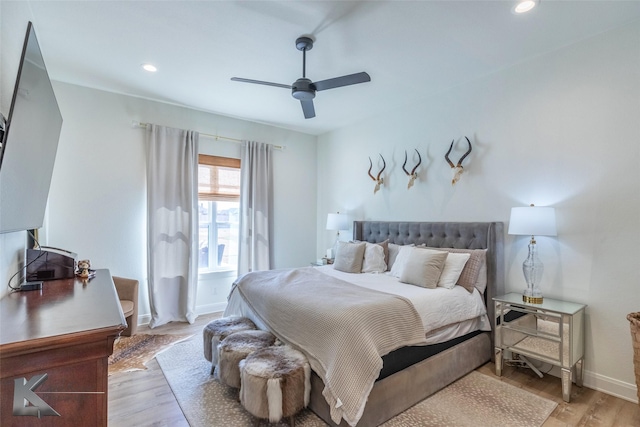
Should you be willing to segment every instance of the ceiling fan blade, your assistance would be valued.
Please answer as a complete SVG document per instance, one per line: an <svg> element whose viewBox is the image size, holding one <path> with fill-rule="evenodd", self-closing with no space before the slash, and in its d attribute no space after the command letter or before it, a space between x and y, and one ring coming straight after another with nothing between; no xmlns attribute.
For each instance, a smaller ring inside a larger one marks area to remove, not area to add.
<svg viewBox="0 0 640 427"><path fill-rule="evenodd" d="M300 102L301 104L305 119L307 119L315 117L315 112L314 105L312 100L301 100Z"/></svg>
<svg viewBox="0 0 640 427"><path fill-rule="evenodd" d="M249 83L265 85L270 86L279 87L288 89L292 89L292 86L283 84L268 82L255 80L236 77L232 77L231 80L234 81Z"/></svg>
<svg viewBox="0 0 640 427"><path fill-rule="evenodd" d="M367 82L371 81L370 76L365 72L362 72L329 79L313 83L317 91L320 91L350 85Z"/></svg>

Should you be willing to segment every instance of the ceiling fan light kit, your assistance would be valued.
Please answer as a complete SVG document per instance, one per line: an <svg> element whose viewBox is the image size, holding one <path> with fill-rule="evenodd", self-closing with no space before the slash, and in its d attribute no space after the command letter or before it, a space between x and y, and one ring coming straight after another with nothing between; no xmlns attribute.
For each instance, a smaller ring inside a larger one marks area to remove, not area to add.
<svg viewBox="0 0 640 427"><path fill-rule="evenodd" d="M302 77L296 80L293 84L289 85L235 77L231 78L232 81L236 81L291 89L292 97L300 101L305 119L316 117L313 101L316 95L316 91L320 91L330 89L371 81L370 77L366 72L362 72L329 79L316 82L313 82L306 77L306 51L313 49L313 41L310 37L302 36L296 40L296 48L303 52L303 58Z"/></svg>

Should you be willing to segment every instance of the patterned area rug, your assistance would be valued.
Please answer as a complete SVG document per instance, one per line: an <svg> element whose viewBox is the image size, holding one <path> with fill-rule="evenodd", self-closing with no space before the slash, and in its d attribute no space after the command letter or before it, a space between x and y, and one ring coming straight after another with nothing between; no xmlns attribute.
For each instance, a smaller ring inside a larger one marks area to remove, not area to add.
<svg viewBox="0 0 640 427"><path fill-rule="evenodd" d="M109 375L120 372L140 370L147 370L145 364L161 352L169 348L176 343L183 341L194 335L173 335L169 334L165 335L138 334L131 337L120 336L114 343L114 350L108 361L109 365Z"/></svg>
<svg viewBox="0 0 640 427"><path fill-rule="evenodd" d="M504 426L540 427L556 407L556 403L481 373L473 372L383 424L384 427L437 427L452 426L487 427ZM210 363L204 359L201 338L195 337L158 355L157 360L191 427L244 427L253 425L256 421L239 404L237 391L219 383L210 373ZM295 417L295 425L299 427L325 427L325 423L310 410L304 410ZM282 422L271 426L283 427L289 424ZM268 425L265 421L259 425Z"/></svg>

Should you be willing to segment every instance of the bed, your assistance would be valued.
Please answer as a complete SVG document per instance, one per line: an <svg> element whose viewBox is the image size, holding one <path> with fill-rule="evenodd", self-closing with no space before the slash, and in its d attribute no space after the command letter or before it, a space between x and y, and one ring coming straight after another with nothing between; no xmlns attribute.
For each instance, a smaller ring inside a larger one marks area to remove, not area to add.
<svg viewBox="0 0 640 427"><path fill-rule="evenodd" d="M451 289L451 295L457 292L480 300L484 314L462 322L459 326L435 327L425 335L426 329L421 329L421 337L416 336L416 327L403 329L404 325L422 324L427 316L425 310L411 299L414 286L407 285L408 294L394 295L393 308L376 305L376 317L350 314L350 318L371 325L372 335L382 335L388 338L381 347L359 349L357 355L349 353L351 345L338 344L341 338L343 342L367 341L363 337L368 335L357 329L349 335L352 321L343 316L323 315L322 293L341 296L333 301L341 313L350 311L348 299L352 289L346 287L349 280L356 287L374 287L361 299L368 302L359 305L378 304L377 282L386 280L383 276L352 275L354 279L345 279L344 274L334 273L328 267L249 273L263 282L253 286L259 294L250 294L247 287L233 285L225 315L241 315L249 317L262 328L271 330L282 340L297 347L309 357L312 368L310 408L329 425L369 427L381 424L490 360L493 354L493 333L490 326L495 318L492 297L504 292L503 241L503 224L498 222L417 222L355 221L353 241L394 246L425 246L429 248L482 252L486 258L480 277L486 278L481 293L476 289ZM324 329L330 329L340 324L335 345L313 346ZM284 287L275 292L267 290L272 284L279 287L283 276L290 276L299 282L298 287ZM315 318L309 307L301 308L294 298L299 298L312 301L319 314ZM340 356L327 362L320 353L335 347ZM353 387L363 392L365 398L355 402L356 412L351 405ZM369 368L369 350L380 353L379 364ZM335 376L343 379L349 375L347 388L342 389L334 381ZM288 302L279 307L279 301L284 295ZM372 382L358 383L363 376ZM404 309L407 299L412 309ZM329 323L319 326L325 317ZM396 314L383 317L387 311ZM277 295L270 300L269 292ZM356 283L358 280L374 284ZM371 380L371 370L376 373ZM346 367L353 360L353 366Z"/></svg>

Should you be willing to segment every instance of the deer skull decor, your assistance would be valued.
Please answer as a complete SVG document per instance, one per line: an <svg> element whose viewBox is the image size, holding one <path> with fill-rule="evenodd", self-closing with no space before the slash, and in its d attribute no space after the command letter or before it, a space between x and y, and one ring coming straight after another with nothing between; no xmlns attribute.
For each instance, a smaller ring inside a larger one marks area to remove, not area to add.
<svg viewBox="0 0 640 427"><path fill-rule="evenodd" d="M371 174L372 166L373 168L372 162L370 157L369 156L370 163L370 167L368 173L369 177L374 181L377 183L376 184L374 190L374 195L380 188L380 186L384 184L384 179L382 176L383 171L386 167L386 163L382 155L380 153L380 157L381 157L383 162L383 166L381 170L378 172L377 177L375 177Z"/></svg>
<svg viewBox="0 0 640 427"><path fill-rule="evenodd" d="M410 174L405 167L407 163L408 159L406 149L405 152L405 159L404 163L402 167L406 175L410 177L409 180L407 187L409 190L414 184L415 180L416 180L418 175L416 171L418 167L421 163L421 157L419 152L416 148L415 150L418 155L419 159L419 160L412 170Z"/></svg>
<svg viewBox="0 0 640 427"><path fill-rule="evenodd" d="M452 185L455 185L459 180L464 170L462 164L463 160L471 153L472 147L471 143L465 135L465 139L467 140L469 148L467 152L461 157L455 166L448 157L452 150L455 140L453 140L451 144L449 149L445 155L445 159L452 169L454 173L452 181Z"/></svg>

